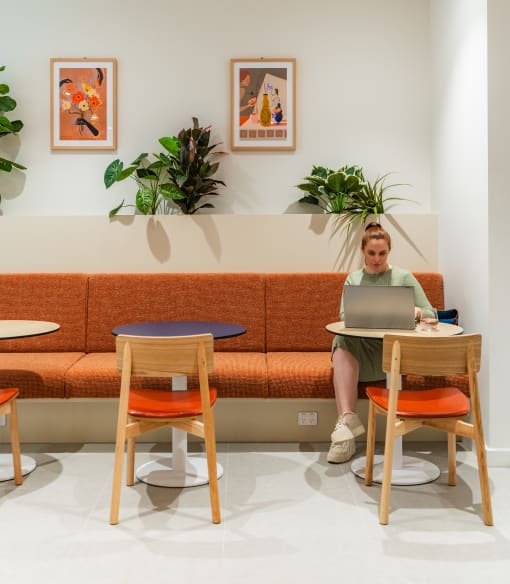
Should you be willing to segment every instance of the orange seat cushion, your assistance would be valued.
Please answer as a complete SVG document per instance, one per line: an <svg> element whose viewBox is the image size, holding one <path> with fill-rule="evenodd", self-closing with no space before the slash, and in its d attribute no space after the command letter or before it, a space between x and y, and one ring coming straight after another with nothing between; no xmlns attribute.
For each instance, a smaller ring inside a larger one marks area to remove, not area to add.
<svg viewBox="0 0 510 584"><path fill-rule="evenodd" d="M200 394L200 390L174 391L136 389L132 388L129 395L128 410L129 415L137 417L148 418L175 418L201 415L202 409ZM215 403L217 395L216 388L209 388L211 405Z"/></svg>
<svg viewBox="0 0 510 584"><path fill-rule="evenodd" d="M19 390L16 388L3 388L5 389L0 389L0 405L2 405L6 403L15 397L19 394Z"/></svg>
<svg viewBox="0 0 510 584"><path fill-rule="evenodd" d="M85 355L81 352L36 352L34 353L0 353L0 387L18 387L20 391L20 399L35 398L65 398L65 377L70 368Z"/></svg>
<svg viewBox="0 0 510 584"><path fill-rule="evenodd" d="M461 417L469 414L469 400L460 390L454 387L445 387L426 390L403 390L398 392L397 417L437 418L452 417ZM387 411L389 400L389 390L384 388L374 387L368 387L366 390L367 396L376 404Z"/></svg>
<svg viewBox="0 0 510 584"><path fill-rule="evenodd" d="M239 352L220 352L214 354L214 364L213 371L209 375L209 383L217 388L219 397L249 397L264 398L268 396L267 370L265 353ZM91 398L102 397L118 397L120 392L120 374L117 369L115 352L109 353L92 353L85 356L72 366L66 375L65 384L65 396L70 398L83 397ZM159 378L149 377L134 377L133 384L138 388L157 389L162 390L171 387L171 379L164 377ZM195 387L198 383L198 377L188 377L189 387Z"/></svg>

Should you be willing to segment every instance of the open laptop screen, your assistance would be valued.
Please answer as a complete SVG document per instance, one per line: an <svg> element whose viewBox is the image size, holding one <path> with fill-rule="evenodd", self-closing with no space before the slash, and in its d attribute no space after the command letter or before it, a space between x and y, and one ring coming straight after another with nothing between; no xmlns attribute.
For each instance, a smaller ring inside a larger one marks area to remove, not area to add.
<svg viewBox="0 0 510 584"><path fill-rule="evenodd" d="M346 328L366 328L411 330L415 328L415 321L414 286L384 286L379 285L371 286L353 286L345 285L343 291L344 319Z"/></svg>

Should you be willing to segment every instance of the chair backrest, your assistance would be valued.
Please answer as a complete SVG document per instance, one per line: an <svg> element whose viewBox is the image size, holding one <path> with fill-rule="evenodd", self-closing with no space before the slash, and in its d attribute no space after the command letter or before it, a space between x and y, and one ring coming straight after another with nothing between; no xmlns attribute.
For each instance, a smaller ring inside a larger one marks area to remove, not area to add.
<svg viewBox="0 0 510 584"><path fill-rule="evenodd" d="M387 373L391 372L393 345L397 340L400 347L400 360L399 373L432 376L474 373L478 372L480 368L481 348L481 334L470 334L445 337L416 337L389 334L384 336L383 343L383 354L382 369Z"/></svg>
<svg viewBox="0 0 510 584"><path fill-rule="evenodd" d="M117 368L121 371L128 366L132 375L170 377L176 375L189 375L200 374L201 362L206 366L207 374L213 370L213 336L208 334L172 337L148 337L121 335L116 337Z"/></svg>

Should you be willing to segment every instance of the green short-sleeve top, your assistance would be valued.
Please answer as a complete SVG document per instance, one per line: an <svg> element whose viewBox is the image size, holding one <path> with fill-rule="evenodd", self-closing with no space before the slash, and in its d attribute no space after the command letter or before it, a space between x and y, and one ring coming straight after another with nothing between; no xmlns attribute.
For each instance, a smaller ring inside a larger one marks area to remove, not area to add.
<svg viewBox="0 0 510 584"><path fill-rule="evenodd" d="M332 352L337 348L342 348L352 353L359 362L359 380L364 381L374 381L380 379L384 379L385 375L381 370L382 352L382 341L378 339L367 339L337 335L333 339ZM345 285L373 285L414 286L415 306L423 309L431 306L421 286L412 273L407 270L393 266L381 274L369 274L363 269L350 273L346 280ZM344 320L343 295L340 307L340 320Z"/></svg>

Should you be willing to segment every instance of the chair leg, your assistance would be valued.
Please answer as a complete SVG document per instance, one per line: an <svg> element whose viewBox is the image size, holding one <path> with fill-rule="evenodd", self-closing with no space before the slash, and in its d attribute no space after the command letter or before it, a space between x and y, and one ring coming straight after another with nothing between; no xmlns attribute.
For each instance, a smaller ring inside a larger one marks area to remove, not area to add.
<svg viewBox="0 0 510 584"><path fill-rule="evenodd" d="M376 417L374 404L369 400L369 406L367 430L366 456L365 475L364 483L368 486L372 485L373 477L373 469L375 445Z"/></svg>
<svg viewBox="0 0 510 584"><path fill-rule="evenodd" d="M383 471L383 475L379 515L379 522L384 525L388 525L391 490L393 456L395 437L394 430L395 418L388 415L387 421L384 456Z"/></svg>
<svg viewBox="0 0 510 584"><path fill-rule="evenodd" d="M216 448L214 421L214 417L212 411L204 412L204 435L207 459L209 484L210 498L212 517L212 522L216 524L221 522L218 482L217 473Z"/></svg>
<svg viewBox="0 0 510 584"><path fill-rule="evenodd" d="M11 444L14 472L15 485L21 485L23 481L21 465L21 457L19 437L19 431L16 400L14 398L10 405L10 422Z"/></svg>
<svg viewBox="0 0 510 584"><path fill-rule="evenodd" d="M126 485L131 486L134 484L135 448L136 447L135 438L127 438L127 456L126 481Z"/></svg>
<svg viewBox="0 0 510 584"><path fill-rule="evenodd" d="M452 432L448 432L448 486L456 486L456 434Z"/></svg>
<svg viewBox="0 0 510 584"><path fill-rule="evenodd" d="M478 465L480 487L481 491L482 505L483 509L484 523L489 526L493 526L493 518L489 483L487 465L485 447L483 442L475 429L475 442Z"/></svg>
<svg viewBox="0 0 510 584"><path fill-rule="evenodd" d="M126 433L125 426L123 423L117 430L115 453L114 472L112 489L112 493L110 513L110 524L114 525L118 523L121 490L122 474L124 451L124 446L126 439Z"/></svg>

